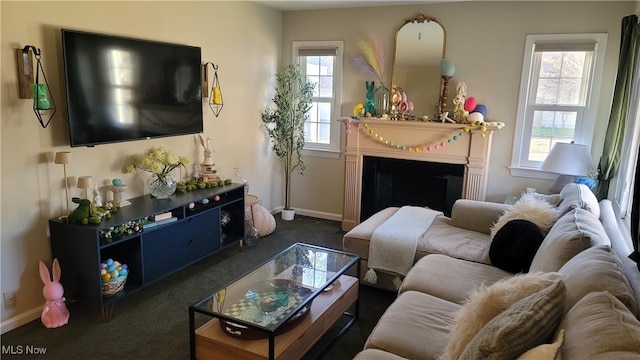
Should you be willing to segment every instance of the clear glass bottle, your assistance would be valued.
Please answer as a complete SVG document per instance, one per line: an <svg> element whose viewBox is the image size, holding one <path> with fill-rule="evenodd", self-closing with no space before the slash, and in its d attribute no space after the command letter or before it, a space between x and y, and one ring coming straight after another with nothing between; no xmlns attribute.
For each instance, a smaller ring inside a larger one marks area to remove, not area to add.
<svg viewBox="0 0 640 360"><path fill-rule="evenodd" d="M234 168L235 172L235 175L233 179L231 180L235 183L242 184L244 184L244 191L245 195L247 195L249 191L249 185L248 181L241 176L239 172L239 168L237 167Z"/></svg>
<svg viewBox="0 0 640 360"><path fill-rule="evenodd" d="M378 118L385 114L388 114L389 110L390 98L390 91L386 86L384 82L381 82L377 89L375 91L375 114Z"/></svg>
<svg viewBox="0 0 640 360"><path fill-rule="evenodd" d="M253 216L253 206L249 206L245 208L245 228L244 245L251 247L256 245L260 237L259 231L257 229L254 225Z"/></svg>

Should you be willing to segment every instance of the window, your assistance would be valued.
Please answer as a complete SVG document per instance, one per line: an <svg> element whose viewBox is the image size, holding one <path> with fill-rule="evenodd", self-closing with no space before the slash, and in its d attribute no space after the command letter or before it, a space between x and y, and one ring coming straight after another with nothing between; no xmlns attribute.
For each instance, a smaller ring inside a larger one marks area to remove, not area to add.
<svg viewBox="0 0 640 360"><path fill-rule="evenodd" d="M605 57L607 34L575 34L573 35L527 35L526 41L518 109L511 169L513 176L546 177L538 170L555 142L574 142L591 145L594 128L599 86Z"/></svg>
<svg viewBox="0 0 640 360"><path fill-rule="evenodd" d="M312 108L305 124L305 149L308 154L324 156L332 153L331 157L337 158L340 150L341 128L340 123L336 121L340 116L342 73L343 41L307 41L303 42L293 41L293 60L299 64L309 80L316 84L313 97Z"/></svg>

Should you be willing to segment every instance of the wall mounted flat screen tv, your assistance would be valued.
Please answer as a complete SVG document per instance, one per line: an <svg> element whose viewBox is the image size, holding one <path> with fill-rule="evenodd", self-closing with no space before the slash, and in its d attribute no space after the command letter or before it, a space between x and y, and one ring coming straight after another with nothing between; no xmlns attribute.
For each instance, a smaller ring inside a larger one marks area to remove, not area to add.
<svg viewBox="0 0 640 360"><path fill-rule="evenodd" d="M199 133L203 133L203 122L201 84L201 47L172 44L62 29L62 39L67 101L67 108L71 143L73 147Z"/></svg>

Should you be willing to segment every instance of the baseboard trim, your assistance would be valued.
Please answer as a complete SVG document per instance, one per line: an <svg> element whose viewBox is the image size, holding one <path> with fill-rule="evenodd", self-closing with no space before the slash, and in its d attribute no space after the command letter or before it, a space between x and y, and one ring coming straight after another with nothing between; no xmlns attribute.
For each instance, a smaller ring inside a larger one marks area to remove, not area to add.
<svg viewBox="0 0 640 360"><path fill-rule="evenodd" d="M342 221L342 214L336 214L305 209L295 208L296 215L301 215L328 220L337 221ZM284 208L283 206L279 206L269 211L272 214L277 214L281 212Z"/></svg>
<svg viewBox="0 0 640 360"><path fill-rule="evenodd" d="M41 317L43 306L40 306L35 308L24 313L19 314L11 318L0 323L0 334L3 334L7 332L15 329L19 327L37 319Z"/></svg>

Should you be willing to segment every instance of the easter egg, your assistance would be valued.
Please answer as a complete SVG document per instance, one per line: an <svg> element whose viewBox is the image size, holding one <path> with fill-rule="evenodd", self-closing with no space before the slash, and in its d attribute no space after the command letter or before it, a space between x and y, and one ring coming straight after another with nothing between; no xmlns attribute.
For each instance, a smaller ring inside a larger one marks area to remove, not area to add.
<svg viewBox="0 0 640 360"><path fill-rule="evenodd" d="M188 208L191 209L193 209L195 207L195 203L192 202L188 204Z"/></svg>
<svg viewBox="0 0 640 360"><path fill-rule="evenodd" d="M128 265L124 264L122 264L122 268L124 269L128 269Z"/></svg>
<svg viewBox="0 0 640 360"><path fill-rule="evenodd" d="M109 266L113 264L113 261L110 257L108 260L107 258L106 264Z"/></svg>
<svg viewBox="0 0 640 360"><path fill-rule="evenodd" d="M474 97L468 97L465 102L464 106L464 110L471 112L476 108L477 104L476 98Z"/></svg>
<svg viewBox="0 0 640 360"><path fill-rule="evenodd" d="M109 266L107 264L103 263L101 263L100 266L101 269L105 269Z"/></svg>
<svg viewBox="0 0 640 360"><path fill-rule="evenodd" d="M107 274L107 273L106 269L101 269L100 275L101 274L102 275Z"/></svg>
<svg viewBox="0 0 640 360"><path fill-rule="evenodd" d="M112 180L112 184L116 186L121 186L122 184L122 183L121 179L116 178Z"/></svg>
<svg viewBox="0 0 640 360"><path fill-rule="evenodd" d="M101 276L101 277L103 281L106 281L111 279L111 275L108 273L105 274Z"/></svg>
<svg viewBox="0 0 640 360"><path fill-rule="evenodd" d="M116 268L115 266L111 265L109 267L108 265L107 271L110 272L114 271Z"/></svg>
<svg viewBox="0 0 640 360"><path fill-rule="evenodd" d="M121 271L122 270L122 266L118 266L117 268L116 266L116 270Z"/></svg>
<svg viewBox="0 0 640 360"><path fill-rule="evenodd" d="M487 109L485 105L479 104L478 104L473 111L474 112L478 112L482 114L483 115L483 119L487 117Z"/></svg>
<svg viewBox="0 0 640 360"><path fill-rule="evenodd" d="M119 271L119 275L124 276L128 274L128 271L125 269L121 269L123 270Z"/></svg>
<svg viewBox="0 0 640 360"><path fill-rule="evenodd" d="M114 261L113 264L113 265L117 267L121 265L118 261Z"/></svg>
<svg viewBox="0 0 640 360"><path fill-rule="evenodd" d="M112 270L114 271L110 272L111 277L113 278L117 278L119 275L119 274L118 270Z"/></svg>
<svg viewBox="0 0 640 360"><path fill-rule="evenodd" d="M214 198L214 201L219 201L220 200L220 196L216 195Z"/></svg>
<svg viewBox="0 0 640 360"><path fill-rule="evenodd" d="M206 205L207 204L209 203L209 199L207 198L205 198L201 200L201 203Z"/></svg>
<svg viewBox="0 0 640 360"><path fill-rule="evenodd" d="M454 75L456 70L455 65L449 60L444 58L440 61L439 65L441 74L445 76L452 76Z"/></svg>
<svg viewBox="0 0 640 360"><path fill-rule="evenodd" d="M479 112L473 112L468 115L467 120L470 123L474 123L478 121L482 122L484 120L484 116Z"/></svg>

